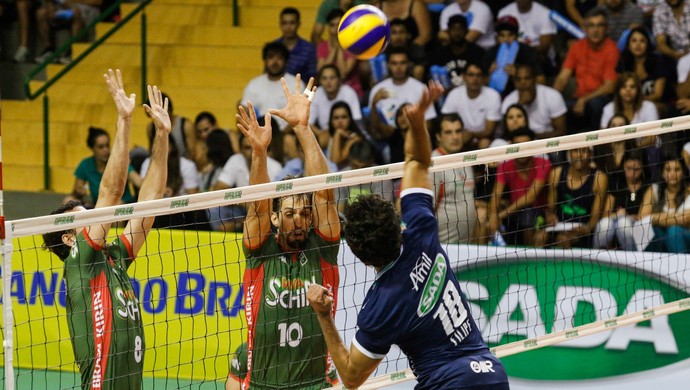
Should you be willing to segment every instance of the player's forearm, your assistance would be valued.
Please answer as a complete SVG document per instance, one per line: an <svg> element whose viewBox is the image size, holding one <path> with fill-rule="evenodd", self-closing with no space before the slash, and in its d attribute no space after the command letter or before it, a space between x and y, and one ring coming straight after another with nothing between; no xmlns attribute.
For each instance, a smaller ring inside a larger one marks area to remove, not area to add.
<svg viewBox="0 0 690 390"><path fill-rule="evenodd" d="M150 166L144 179L139 194L139 200L142 201L158 199L162 197L165 190L167 179L167 173L168 151L169 147L168 142L169 138L167 132L157 129L154 138L152 150Z"/></svg>
<svg viewBox="0 0 690 390"><path fill-rule="evenodd" d="M317 314L318 319L327 345L328 350L332 358L343 384L347 388L356 388L364 382L366 378L362 378L355 374L349 366L350 358L350 352L343 343L337 330L330 314Z"/></svg>
<svg viewBox="0 0 690 390"><path fill-rule="evenodd" d="M127 180L127 173L129 165L129 157L128 153L129 135L131 124L131 117L125 117L119 116L117 122L117 130L114 138L112 150L105 169L103 175L99 189L99 201L103 196L103 201L110 203L117 201L122 197Z"/></svg>
<svg viewBox="0 0 690 390"><path fill-rule="evenodd" d="M404 148L406 161L414 160L424 166L429 166L431 159L431 145L424 118L420 116L420 117L409 118L410 124L410 128L405 137Z"/></svg>

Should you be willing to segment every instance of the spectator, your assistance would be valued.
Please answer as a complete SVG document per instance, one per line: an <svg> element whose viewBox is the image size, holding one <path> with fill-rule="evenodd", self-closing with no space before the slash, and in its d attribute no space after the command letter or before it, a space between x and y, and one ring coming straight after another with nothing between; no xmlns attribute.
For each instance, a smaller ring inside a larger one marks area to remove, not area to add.
<svg viewBox="0 0 690 390"><path fill-rule="evenodd" d="M686 114L690 113L690 53L688 53L678 61L677 70L678 77L677 90L678 101L677 102L677 108L681 113Z"/></svg>
<svg viewBox="0 0 690 390"><path fill-rule="evenodd" d="M362 120L361 108L357 94L353 88L346 84L342 85L340 74L338 68L333 65L325 65L319 72L318 82L319 86L313 98L309 120L310 126L315 133L316 137L320 145L324 150L328 145L332 135L327 131L330 119L331 109L336 102L343 102L347 104L352 114L351 117L360 129L363 125Z"/></svg>
<svg viewBox="0 0 690 390"><path fill-rule="evenodd" d="M347 165L349 153L350 149L354 143L365 140L361 132L355 123L351 110L348 104L339 100L333 104L330 114L329 125L329 132L331 136L331 142L328 148L327 157L341 169Z"/></svg>
<svg viewBox="0 0 690 390"><path fill-rule="evenodd" d="M469 64L463 76L465 80L465 85L453 89L449 94L441 110L443 114L457 113L463 120L465 130L464 137L464 143L471 149L480 149L487 148L493 139L496 126L501 118L500 110L501 100L500 95L494 90L483 85L483 70L479 65Z"/></svg>
<svg viewBox="0 0 690 390"><path fill-rule="evenodd" d="M496 23L497 40L498 46L488 50L485 60L485 68L492 74L499 69L497 63L500 49L517 43L519 49L512 62L503 66L502 70L508 76L507 81L501 88L493 83L488 84L504 96L515 90L512 78L515 76L515 70L517 65L526 64L533 67L533 71L538 83L544 84L545 78L539 55L532 47L518 41L518 32L519 28L517 19L512 16L502 16Z"/></svg>
<svg viewBox="0 0 690 390"><path fill-rule="evenodd" d="M623 173L623 160L625 153L637 148L634 140L625 140L594 146L594 161L597 168L609 175ZM626 116L620 113L612 116L605 128L628 126L630 123Z"/></svg>
<svg viewBox="0 0 690 390"><path fill-rule="evenodd" d="M660 53L673 59L678 60L690 51L690 37L688 33L690 30L690 1L686 0L665 0L665 2L660 2L655 8L652 23L652 30L657 42L657 49Z"/></svg>
<svg viewBox="0 0 690 390"><path fill-rule="evenodd" d="M0 24L5 25L12 23L16 18L18 22L19 38L19 45L14 55L13 60L18 63L26 62L29 54L29 36L30 20L31 0L16 0L14 3L10 2L0 1Z"/></svg>
<svg viewBox="0 0 690 390"><path fill-rule="evenodd" d="M502 104L502 112L507 113L508 107L517 103L525 107L529 118L530 128L538 139L548 138L566 135L566 121L567 107L560 93L554 89L545 85L537 84L532 66L528 64L521 64L516 66L515 74L513 78L516 89L505 97Z"/></svg>
<svg viewBox="0 0 690 390"><path fill-rule="evenodd" d="M644 221L645 217L650 217L653 231L653 240L644 250L648 251L678 253L688 253L690 244L690 231L687 227L687 219L686 215L690 201L686 178L685 168L681 159L670 157L663 164L662 176L663 181L658 184L653 182L645 192L640 209L640 219Z"/></svg>
<svg viewBox="0 0 690 390"><path fill-rule="evenodd" d="M357 197L361 195L378 194L390 201L394 201L394 188L391 180L385 180L381 181L374 181L367 183L345 187L340 187L337 189L338 193L338 211L343 214L352 202L356 201ZM349 150L347 166L340 170L342 172L375 166L375 159L376 155L374 147L366 141L360 141L354 143Z"/></svg>
<svg viewBox="0 0 690 390"><path fill-rule="evenodd" d="M280 28L283 35L275 41L284 45L289 50L289 56L287 57L286 72L293 75L301 74L307 80L311 77L316 77L317 73L316 64L316 50L313 44L301 38L297 33L301 23L300 18L300 12L295 7L285 7L280 14Z"/></svg>
<svg viewBox="0 0 690 390"><path fill-rule="evenodd" d="M586 37L575 42L570 48L560 71L553 85L559 92L564 93L573 75L575 78L577 87L573 96L566 98L566 103L576 128L569 130L578 132L584 130L591 130L599 127L599 123L603 106L608 102L609 96L614 90L614 86L617 75L615 69L619 55L616 45L606 34L607 25L606 14L600 9L594 9L585 16L585 33Z"/></svg>
<svg viewBox="0 0 690 390"><path fill-rule="evenodd" d="M632 124L654 121L659 119L658 113L655 105L651 101L644 100L638 76L634 73L626 72L619 75L615 85L615 91L613 101L609 103L604 107L600 122L600 127L604 129L615 113L623 114L629 121ZM643 145L645 146L653 144L654 137L652 136L650 140Z"/></svg>
<svg viewBox="0 0 690 390"><path fill-rule="evenodd" d="M565 5L567 14L570 19L578 25L583 28L585 28L585 20L584 16L591 10L599 5L603 5L605 0L565 0Z"/></svg>
<svg viewBox="0 0 690 390"><path fill-rule="evenodd" d="M608 182L606 174L591 167L592 150L587 147L568 150L569 163L554 167L549 175L547 198L546 223L547 228L535 234L535 245L539 247L552 244L568 249L572 247L582 247L587 248L592 246L592 235L600 218L606 197Z"/></svg>
<svg viewBox="0 0 690 390"><path fill-rule="evenodd" d="M373 137L378 140L387 139L394 130L395 116L400 106L405 103L415 102L426 88L424 84L409 76L409 56L403 48L395 48L388 53L387 63L390 77L376 84L370 92L369 99L371 110L371 118L370 131ZM425 116L428 121L436 118L436 110L432 104L427 110Z"/></svg>
<svg viewBox="0 0 690 390"><path fill-rule="evenodd" d="M502 117L502 125L504 140L510 140L511 138L510 133L515 130L525 127L531 130L528 113L524 105L518 103L514 103L507 107ZM532 137L536 139L537 134L532 134Z"/></svg>
<svg viewBox="0 0 690 390"><path fill-rule="evenodd" d="M467 31L467 20L464 15L458 14L450 17L448 21L448 29L447 31L449 43L445 46L440 46L435 49L431 56L431 64L444 66L448 72L451 83L453 87L464 85L464 80L463 75L469 63L485 57L485 51L473 42L468 42L465 38Z"/></svg>
<svg viewBox="0 0 690 390"><path fill-rule="evenodd" d="M338 71L338 75L339 79L345 82L355 90L358 98L364 97L359 73L357 70L357 61L355 57L340 46L337 36L337 31L339 23L343 15L343 11L339 9L335 9L328 14L328 39L320 42L316 47L317 63L317 68L319 72L319 79L323 68L329 65L335 66Z"/></svg>
<svg viewBox="0 0 690 390"><path fill-rule="evenodd" d="M644 14L641 8L627 0L605 0L602 8L607 14L609 37L617 43L625 30L631 29L637 27L642 27L644 24Z"/></svg>
<svg viewBox="0 0 690 390"><path fill-rule="evenodd" d="M210 191L215 184L223 168L230 157L234 154L229 135L225 130L219 129L214 129L209 132L205 140L206 146L207 159L209 163L209 167L200 175L200 192Z"/></svg>
<svg viewBox="0 0 690 390"><path fill-rule="evenodd" d="M489 49L495 45L494 36L493 15L489 7L483 2L479 0L458 0L448 5L441 13L439 23L440 27L439 38L442 42L448 42L448 22L451 16L458 14L465 16L468 20L468 31L465 38L468 42L475 43L485 49ZM471 15L471 21L468 16Z"/></svg>
<svg viewBox="0 0 690 390"><path fill-rule="evenodd" d="M474 199L475 181L472 167L462 167L454 169L431 173L433 186L435 203L435 213L437 217L439 238L441 243L466 243L474 242L473 234L477 219ZM448 114L441 117L439 128L436 134L436 139L438 146L432 153L432 157L458 153L463 150L463 124L461 118L456 114Z"/></svg>
<svg viewBox="0 0 690 390"><path fill-rule="evenodd" d="M163 93L163 98L169 100L168 113L170 117L172 125L171 135L175 145L178 154L183 157L188 158L193 158L193 151L195 151L197 147L197 139L194 125L188 118L174 114L173 106L173 102L167 95ZM152 140L156 130L153 121L147 125L147 136L149 140Z"/></svg>
<svg viewBox="0 0 690 390"><path fill-rule="evenodd" d="M110 156L110 138L107 132L101 128L90 127L88 133L86 142L88 147L92 151L93 155L81 161L75 171L75 180L72 193L64 199L63 204L73 200L78 200L87 208L93 208L98 201L100 184L105 168ZM125 186L124 192L121 198L121 203L132 203L136 200L129 188L131 184L138 189L141 185L142 179L133 169L131 165L128 166L128 185Z"/></svg>
<svg viewBox="0 0 690 390"><path fill-rule="evenodd" d="M43 63L52 55L55 50L55 44L51 32L52 29L58 27L69 26L73 37L78 33L86 26L99 17L102 0L75 0L68 2L53 0L47 0L36 10L36 20L40 39L44 49L42 53L34 59L38 63ZM69 53L63 53L56 61L65 65L71 61Z"/></svg>
<svg viewBox="0 0 690 390"><path fill-rule="evenodd" d="M406 132L409 130L410 125L404 113L404 109L411 103L405 103L399 107L396 113L395 126L389 136L382 141L386 142L383 161L386 163L392 163L403 162L405 158L404 153L404 141Z"/></svg>
<svg viewBox="0 0 690 390"><path fill-rule="evenodd" d="M316 19L312 29L311 36L312 43L316 45L321 41L325 25L329 22L328 15L333 10L339 9L345 12L354 5L366 4L369 2L365 0L323 0L318 9Z"/></svg>
<svg viewBox="0 0 690 390"><path fill-rule="evenodd" d="M548 57L552 48L553 41L557 31L556 24L549 18L550 9L539 3L532 0L517 0L502 8L498 13L496 18L500 20L504 16L511 16L517 19L519 27L519 41L535 49L544 60Z"/></svg>
<svg viewBox="0 0 690 390"><path fill-rule="evenodd" d="M425 47L431 38L431 23L429 14L424 0L379 0L377 6L385 13L389 20L399 19L403 21L405 25L413 43L421 47Z"/></svg>
<svg viewBox="0 0 690 390"><path fill-rule="evenodd" d="M193 161L180 155L175 143L170 135L167 164L168 166L166 186L163 196L168 197L187 195L199 193L200 181L196 166ZM146 176L151 161L150 157L143 161L140 174L143 180ZM150 146L153 144L153 139L149 139Z"/></svg>
<svg viewBox="0 0 690 390"><path fill-rule="evenodd" d="M408 30L409 27L407 23L401 19L394 19L390 21L390 34L391 36L388 47L388 51L393 50L393 48L404 48L408 53L411 62L410 67L412 71L412 76L418 80L423 81L425 77L425 70L427 59L427 55L423 47L413 42L411 36Z"/></svg>
<svg viewBox="0 0 690 390"><path fill-rule="evenodd" d="M196 116L194 123L194 127L197 141L191 159L196 163L198 172L202 172L211 167L212 164L210 164L207 158L207 150L208 144L206 141L209 133L214 130L219 129L217 121L215 117L211 112L203 111ZM236 146L231 144L230 148L230 152L233 153L233 150L239 150L239 144L237 140L233 141L238 143ZM229 135L232 143L234 138L238 138L236 134Z"/></svg>
<svg viewBox="0 0 690 390"><path fill-rule="evenodd" d="M534 245L535 241L534 235L540 218L543 218L546 201L546 184L552 167L548 160L538 156L528 156L502 162L499 166L495 184L489 204L488 214L489 218L490 233L502 232L507 244L514 245ZM511 130L508 134L511 143L517 144L534 140L534 133L526 127ZM510 195L510 200L507 206L502 205L502 200L506 191Z"/></svg>
<svg viewBox="0 0 690 390"><path fill-rule="evenodd" d="M637 151L625 152L622 165L624 169L613 175L606 198L603 214L595 230L593 249L603 249L615 247L614 240L616 240L619 248L628 251L635 251L636 247L633 236L633 224L638 219L638 215L642 201L647 189L647 184L644 180L643 169L643 155Z"/></svg>

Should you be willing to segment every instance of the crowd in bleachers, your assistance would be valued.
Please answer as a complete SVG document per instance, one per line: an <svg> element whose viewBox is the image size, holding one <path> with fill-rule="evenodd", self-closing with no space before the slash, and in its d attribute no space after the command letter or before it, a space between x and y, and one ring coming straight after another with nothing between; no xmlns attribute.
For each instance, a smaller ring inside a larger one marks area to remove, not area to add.
<svg viewBox="0 0 690 390"><path fill-rule="evenodd" d="M275 16L282 35L263 47L264 73L248 81L240 105L252 102L258 117L285 104L280 78L285 78L291 90L298 83L294 75L302 74L301 90L308 77L315 77L319 88L312 101L310 124L334 172L403 161L403 137L409 126L401 108L417 100L429 79L441 82L447 91L437 106L425 112L436 156L672 117L690 113L690 0L566 0L562 1L400 0L365 1L323 0L308 41L301 34L308 34L298 9L290 7ZM690 250L690 215L685 216L690 146L685 147L685 133L669 135L517 159L487 167L463 168L433 175L442 240L447 242L678 251ZM211 112L201 112L194 121L174 115L169 167L168 196L245 186L248 182L251 148L238 130L221 128ZM337 25L348 7L366 2L382 9L391 22L391 40L385 52L370 61L359 60L341 48L337 41ZM274 118L269 174L273 180L303 174L303 155L288 124ZM213 230L240 231L245 211L241 205L209 211L205 225ZM340 190L340 211L361 192L380 192L392 198L396 196L396 183L374 183ZM646 221L656 237L649 246L632 241L631 226ZM134 174L146 175L145 154L133 153ZM83 195L84 178L78 169L73 197ZM88 142L98 161L97 141Z"/></svg>

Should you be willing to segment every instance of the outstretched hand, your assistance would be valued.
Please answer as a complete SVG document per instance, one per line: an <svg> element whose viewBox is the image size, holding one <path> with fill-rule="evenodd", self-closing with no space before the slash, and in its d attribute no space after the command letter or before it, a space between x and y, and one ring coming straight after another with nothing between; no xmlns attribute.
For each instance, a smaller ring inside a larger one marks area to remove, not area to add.
<svg viewBox="0 0 690 390"><path fill-rule="evenodd" d="M261 152L266 152L271 142L272 137L271 118L269 113L265 114L264 121L264 126L260 126L257 120L255 111L252 103L248 101L247 104L247 110L241 106L238 107L239 114L236 113L237 125L240 130L248 139L254 151Z"/></svg>
<svg viewBox="0 0 690 390"><path fill-rule="evenodd" d="M409 105L404 109L410 123L415 122L424 121L424 116L426 111L443 93L443 88L440 83L432 80L428 84L428 89L424 90L421 97L417 103Z"/></svg>
<svg viewBox="0 0 690 390"><path fill-rule="evenodd" d="M282 88L288 104L283 108L279 110L273 109L268 110L268 113L280 117L293 127L302 126L308 126L308 121L310 112L311 98L317 89L314 85L314 77L310 78L306 88L304 92L300 92L301 84L301 75L297 73L296 78L295 94L290 93L285 78L281 78Z"/></svg>
<svg viewBox="0 0 690 390"><path fill-rule="evenodd" d="M118 114L121 117L130 118L136 105L136 95L134 94L127 96L124 90L124 86L120 70L118 68L115 72L111 69L109 69L107 74L103 75L114 102L117 108Z"/></svg>
<svg viewBox="0 0 690 390"><path fill-rule="evenodd" d="M148 85L147 87L150 106L146 104L143 105L147 113L151 118L157 130L163 130L170 134L171 131L171 120L168 111L168 104L169 106L168 98L163 99L162 92L155 86Z"/></svg>
<svg viewBox="0 0 690 390"><path fill-rule="evenodd" d="M311 284L307 292L307 298L312 307L317 314L318 315L325 316L329 316L332 310L333 298L332 294L329 290L322 286L318 284Z"/></svg>

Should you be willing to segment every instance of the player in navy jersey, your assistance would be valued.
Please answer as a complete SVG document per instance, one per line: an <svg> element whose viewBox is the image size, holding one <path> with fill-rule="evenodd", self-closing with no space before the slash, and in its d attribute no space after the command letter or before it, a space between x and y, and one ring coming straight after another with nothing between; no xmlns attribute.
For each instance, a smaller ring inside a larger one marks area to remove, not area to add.
<svg viewBox="0 0 690 390"><path fill-rule="evenodd" d="M454 274L447 255L440 245L428 172L431 160L431 148L423 113L442 93L442 86L431 82L417 104L408 107L406 111L412 130L407 132L405 146L405 161L401 197L402 219L405 229L401 232L401 220L392 203L376 195L361 196L347 209L344 236L353 253L365 264L377 270L376 280L368 292L358 315L358 329L349 351L343 344L330 314L332 301L331 291L315 284L310 285L307 298L317 314L327 345L342 381L347 388L355 388L364 383L388 352L392 344L397 344L408 357L410 365L418 381L417 389L483 389L500 390L509 389L508 379L502 364L488 349L474 320Z"/></svg>

